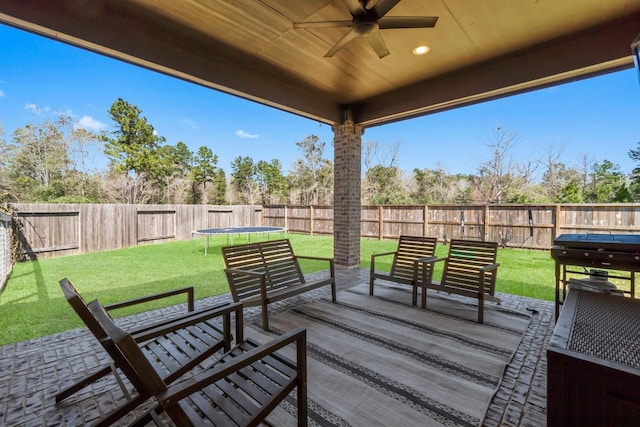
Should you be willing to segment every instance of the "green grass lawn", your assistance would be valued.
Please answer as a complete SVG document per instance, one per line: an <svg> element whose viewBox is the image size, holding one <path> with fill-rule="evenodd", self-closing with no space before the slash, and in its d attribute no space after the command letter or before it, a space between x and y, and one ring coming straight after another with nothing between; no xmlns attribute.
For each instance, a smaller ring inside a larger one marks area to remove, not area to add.
<svg viewBox="0 0 640 427"><path fill-rule="evenodd" d="M228 292L228 287L223 271L221 247L228 244L225 236L211 238L208 256L204 257L204 239L198 239L140 246L117 250L24 262L15 265L11 276L0 296L0 345L22 341L83 326L81 321L68 305L58 285L60 279L68 277L88 302L96 298L106 304L186 286L194 286L197 299ZM500 249L498 255L499 268L497 291L549 300L553 299L554 265L548 251L537 251L517 249ZM286 236L291 240L295 252L301 255L331 257L333 252L332 237L311 236L291 233ZM361 245L361 267L370 268L370 254L395 250L397 242L363 239ZM184 295L174 298L149 303L136 307L118 310L114 315L119 316L186 301ZM305 273L326 269L326 262L304 261L302 266ZM376 269L389 269L393 257L381 257L376 262ZM449 247L439 244L436 255L445 256ZM234 238L234 244L245 243L246 238ZM436 268L435 277L439 277L442 266Z"/></svg>

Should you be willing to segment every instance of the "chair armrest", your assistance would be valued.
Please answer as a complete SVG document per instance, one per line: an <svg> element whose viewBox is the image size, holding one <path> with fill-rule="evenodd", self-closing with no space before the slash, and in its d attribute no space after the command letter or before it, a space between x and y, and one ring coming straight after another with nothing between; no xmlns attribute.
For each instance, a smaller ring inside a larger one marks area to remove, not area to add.
<svg viewBox="0 0 640 427"><path fill-rule="evenodd" d="M148 331L157 329L159 331L170 331L170 328L179 328L183 326L212 318L217 316L216 311L217 310L230 304L230 302L225 302L212 307L201 309L182 315L172 316L164 320L141 326L128 329L127 331L133 335L141 334ZM198 319L193 322L192 319Z"/></svg>
<svg viewBox="0 0 640 427"><path fill-rule="evenodd" d="M188 379L170 387L164 392L156 396L159 401L167 401L174 403L233 373L237 372L242 368L255 362L296 341L298 360L302 355L306 355L306 329L302 328L297 328L265 344L259 346L227 362L218 364ZM297 365L306 364L306 361L297 360Z"/></svg>
<svg viewBox="0 0 640 427"><path fill-rule="evenodd" d="M236 323L242 323L242 303L225 303L208 309L196 311L192 314L174 319L161 324L150 325L150 326L128 331L134 338L136 342L143 342L168 333L211 319L219 317L223 317L223 324L224 334L229 333L230 324L226 324L230 319L230 314L235 311ZM230 339L229 335L226 339Z"/></svg>
<svg viewBox="0 0 640 427"><path fill-rule="evenodd" d="M424 268L424 264L428 264L432 265L439 261L441 261L445 259L446 258L439 258L435 256L431 256L433 257L422 257L417 259L413 261L414 275L417 273L419 264L422 263Z"/></svg>
<svg viewBox="0 0 640 427"><path fill-rule="evenodd" d="M422 275L421 279L424 284L432 282L434 267L435 263L444 261L448 258L444 257L438 257L434 256L432 257L426 257L420 258L414 261L414 281L418 282L418 264L421 263L423 264ZM427 263L428 265L429 268L427 268Z"/></svg>
<svg viewBox="0 0 640 427"><path fill-rule="evenodd" d="M393 255L394 255L398 252L396 251L389 251L391 252L387 252L372 254L371 257L371 261L370 263L371 267L370 268L372 276L375 270L375 259L378 257Z"/></svg>
<svg viewBox="0 0 640 427"><path fill-rule="evenodd" d="M376 257L390 255L394 255L394 254L399 251L393 251L389 252L380 252L376 254L371 254L371 258Z"/></svg>
<svg viewBox="0 0 640 427"><path fill-rule="evenodd" d="M372 254L371 256L372 262L375 257L376 257L392 255L396 254L397 251L389 251L391 252L387 252Z"/></svg>
<svg viewBox="0 0 640 427"><path fill-rule="evenodd" d="M121 302L109 304L104 306L105 310L109 311L119 309L125 307L143 303L173 296L183 293L187 294L188 311L194 311L194 289L192 285L191 287L186 287L169 291L163 292L141 297L128 300Z"/></svg>
<svg viewBox="0 0 640 427"><path fill-rule="evenodd" d="M494 263L482 267L479 269L481 280L480 278L479 287L479 295L484 295L485 291L485 273L497 270L500 264L498 263Z"/></svg>
<svg viewBox="0 0 640 427"><path fill-rule="evenodd" d="M430 257L420 258L414 262L420 262L424 264L434 264L438 262L444 261L448 258L444 257L437 257L433 256L435 257Z"/></svg>
<svg viewBox="0 0 640 427"><path fill-rule="evenodd" d="M294 259L303 259L321 261L325 261L329 263L330 277L333 278L335 277L334 258L322 257L306 256L298 255L294 255Z"/></svg>
<svg viewBox="0 0 640 427"><path fill-rule="evenodd" d="M480 269L482 271L486 272L495 270L501 265L498 263L494 263L485 266Z"/></svg>
<svg viewBox="0 0 640 427"><path fill-rule="evenodd" d="M301 259L316 260L321 261L325 261L329 262L333 261L333 258L325 257L308 256L298 255L294 255L294 258Z"/></svg>

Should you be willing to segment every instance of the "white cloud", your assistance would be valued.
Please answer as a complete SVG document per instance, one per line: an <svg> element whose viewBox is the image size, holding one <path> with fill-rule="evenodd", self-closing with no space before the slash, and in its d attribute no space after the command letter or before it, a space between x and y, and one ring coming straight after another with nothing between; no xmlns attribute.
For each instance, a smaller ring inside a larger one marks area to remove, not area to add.
<svg viewBox="0 0 640 427"><path fill-rule="evenodd" d="M34 114L38 114L39 111L37 105L33 104L26 104L24 108L28 110L31 110Z"/></svg>
<svg viewBox="0 0 640 427"><path fill-rule="evenodd" d="M1 89L0 92L0 97L4 97L4 93Z"/></svg>
<svg viewBox="0 0 640 427"><path fill-rule="evenodd" d="M25 105L24 109L30 110L33 114L38 115L42 113L46 113L50 111L50 107L48 106L47 106L43 108L38 107L35 103L30 103Z"/></svg>
<svg viewBox="0 0 640 427"><path fill-rule="evenodd" d="M182 118L181 123L192 129L198 129L198 127L195 121L188 119L183 119Z"/></svg>
<svg viewBox="0 0 640 427"><path fill-rule="evenodd" d="M252 139L259 138L260 135L256 134L252 134L248 133L241 129L240 129L235 132L236 134L237 135L242 138L248 138Z"/></svg>
<svg viewBox="0 0 640 427"><path fill-rule="evenodd" d="M105 130L107 125L89 116L84 115L81 119L76 122L75 127L78 128L83 128L88 130L97 131Z"/></svg>

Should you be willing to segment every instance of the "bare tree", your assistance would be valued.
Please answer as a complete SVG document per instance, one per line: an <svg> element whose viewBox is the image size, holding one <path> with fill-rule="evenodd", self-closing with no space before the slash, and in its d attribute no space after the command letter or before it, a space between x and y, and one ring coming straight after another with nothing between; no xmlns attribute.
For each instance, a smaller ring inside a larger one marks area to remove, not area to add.
<svg viewBox="0 0 640 427"><path fill-rule="evenodd" d="M513 160L511 153L518 140L517 135L498 126L494 131L491 142L487 144L491 151L491 156L488 160L478 165L477 169L478 175L476 181L476 192L482 200L491 203L501 203L505 202L520 203L530 201L531 195L530 188L535 176L537 161L530 159L523 163L519 163Z"/></svg>
<svg viewBox="0 0 640 427"><path fill-rule="evenodd" d="M367 141L364 146L362 162L365 168L362 183L362 198L367 204L390 203L397 203L402 202L405 197L405 192L403 189L402 171L397 167L397 160L401 144L400 140L391 146L383 146L377 142L373 141Z"/></svg>
<svg viewBox="0 0 640 427"><path fill-rule="evenodd" d="M478 175L478 182L477 188L483 200L488 202L497 203L501 203L505 191L511 182L513 173L515 169L513 163L510 152L516 141L516 135L505 130L498 126L494 131L492 141L487 145L491 151L491 157L486 161L478 165L477 169Z"/></svg>
<svg viewBox="0 0 640 427"><path fill-rule="evenodd" d="M561 177L561 170L563 166L560 160L564 151L562 147L556 149L552 144L548 144L546 155L541 162L541 165L544 169L542 180L548 196L549 196L550 200L556 200L560 194L565 184Z"/></svg>
<svg viewBox="0 0 640 427"><path fill-rule="evenodd" d="M95 164L91 159L91 152L102 151L102 138L97 134L83 128L74 128L71 132L70 136L69 155L74 173L77 178L77 183L76 190L79 196L83 198L86 197L91 181L95 181L98 174Z"/></svg>
<svg viewBox="0 0 640 427"><path fill-rule="evenodd" d="M157 188L153 182L147 179L143 174L138 174L133 177L112 171L105 177L103 184L103 197L105 202L110 203L139 204L146 204L153 200L157 195Z"/></svg>
<svg viewBox="0 0 640 427"><path fill-rule="evenodd" d="M582 178L582 187L581 189L583 194L587 192L589 188L590 180L589 181L590 172L592 168L596 161L586 153L582 155L581 160L580 170Z"/></svg>

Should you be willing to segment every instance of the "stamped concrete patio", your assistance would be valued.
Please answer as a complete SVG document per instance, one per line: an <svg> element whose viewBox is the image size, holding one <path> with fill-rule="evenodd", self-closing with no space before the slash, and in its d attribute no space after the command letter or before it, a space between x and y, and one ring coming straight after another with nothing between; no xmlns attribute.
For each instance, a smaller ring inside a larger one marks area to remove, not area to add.
<svg viewBox="0 0 640 427"><path fill-rule="evenodd" d="M79 392L59 405L54 403L54 395L74 379L80 378L108 359L101 346L86 329L82 328L28 341L0 347L0 426L76 426L89 424L95 421L125 399L113 376L110 375ZM530 311L532 320L511 362L507 367L501 386L494 397L483 422L483 426L546 426L546 360L545 349L553 330L553 318L554 306L552 302L501 294L503 307ZM359 283L368 283L369 270L361 269L349 271L338 270L336 274L339 289L345 289ZM124 324L150 322L159 315L171 315L185 309L178 305L153 312L148 312L120 320ZM230 300L229 294L198 301L197 306L209 305ZM324 296L327 290L321 289L296 298L300 303ZM247 309L244 314L247 321L260 314L254 309ZM287 300L270 310L284 309L297 301Z"/></svg>

